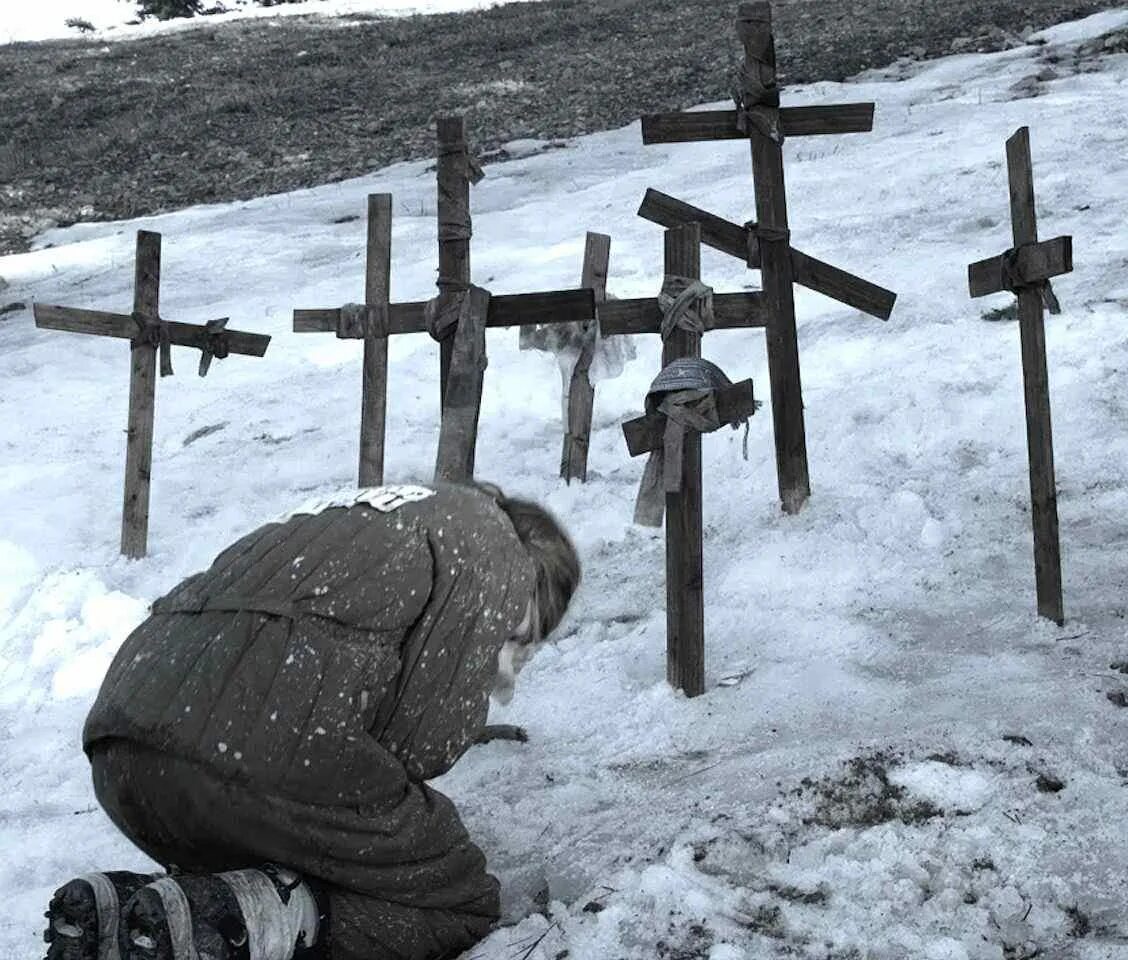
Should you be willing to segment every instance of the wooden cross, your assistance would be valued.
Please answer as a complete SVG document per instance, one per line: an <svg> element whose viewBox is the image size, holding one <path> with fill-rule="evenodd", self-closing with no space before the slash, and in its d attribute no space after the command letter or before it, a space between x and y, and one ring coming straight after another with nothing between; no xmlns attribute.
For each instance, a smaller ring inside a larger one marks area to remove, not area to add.
<svg viewBox="0 0 1128 960"><path fill-rule="evenodd" d="M563 409L565 426L561 459L560 475L569 484L573 478L586 483L595 389L590 379L590 370L595 354L598 326L594 318L579 325L554 325L550 327L522 326L520 333L520 349L536 349L558 353L566 346L579 350L570 370L561 364ZM596 305L606 300L606 286L609 264L610 236L588 231L586 239L580 287L592 289Z"/></svg>
<svg viewBox="0 0 1128 960"><path fill-rule="evenodd" d="M592 290L580 289L494 296L469 282L469 244L471 233L468 185L481 174L468 155L461 117L438 120L438 195L439 295L430 301L389 303L391 195L383 194L369 197L369 241L365 303L329 309L296 309L293 314L294 332L336 332L339 338L365 339L365 369L362 396L361 485L379 485L382 481L386 424L386 340L394 334L430 332L440 343L441 426L435 473L436 480L460 481L472 479L485 360L484 335L485 328L581 322L596 315Z"/></svg>
<svg viewBox="0 0 1128 960"><path fill-rule="evenodd" d="M134 301L131 315L34 303L33 310L36 327L128 339L131 343L131 366L121 550L129 558L146 556L149 513L155 398L155 376L158 352L161 358L161 377L171 375L170 345L187 346L201 350L199 374L204 377L213 358L224 358L230 353L263 357L271 337L226 329L227 317L201 325L167 321L159 316L161 234L139 230L136 243Z"/></svg>
<svg viewBox="0 0 1128 960"><path fill-rule="evenodd" d="M1022 126L1006 143L1013 247L1001 255L968 265L969 292L972 298L1003 291L1015 293L1017 297L1024 388L1038 614L1060 625L1064 624L1059 535L1043 310L1043 302L1053 314L1061 312L1048 279L1072 271L1072 237L1063 236L1039 243L1037 235L1029 130Z"/></svg>
<svg viewBox="0 0 1128 960"><path fill-rule="evenodd" d="M799 282L885 319L889 316L895 295L794 250L790 245L782 151L784 136L840 134L872 130L873 103L781 108L769 1L739 3L736 27L745 52L736 110L654 114L642 118L643 144L690 142L725 139L750 140L757 221L743 228L676 202L654 205L663 195L651 196L650 217L667 226L693 219L703 223L703 241L741 258L761 271L779 491L784 511L797 513L810 494L793 290L792 282Z"/></svg>
<svg viewBox="0 0 1128 960"><path fill-rule="evenodd" d="M670 684L692 698L704 692L704 623L701 433L688 429L681 438L680 456L672 466L667 457L665 481L667 624L667 677ZM667 274L698 281L700 275L700 229L696 223L669 230L665 235L665 269ZM631 457L662 449L667 441L667 413L653 412L622 425ZM720 391L714 397L720 423L734 423L747 418L756 410L750 379ZM682 327L664 341L663 368L678 358L700 358L701 333Z"/></svg>

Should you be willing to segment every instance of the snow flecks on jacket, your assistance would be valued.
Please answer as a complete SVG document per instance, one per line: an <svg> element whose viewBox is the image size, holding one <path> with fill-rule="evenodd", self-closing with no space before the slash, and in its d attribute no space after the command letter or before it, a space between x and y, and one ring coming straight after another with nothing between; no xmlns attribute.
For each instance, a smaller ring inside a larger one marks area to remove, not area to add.
<svg viewBox="0 0 1128 960"><path fill-rule="evenodd" d="M112 736L135 740L279 793L312 802L367 802L401 789L405 778L424 780L443 774L463 753L485 721L500 646L521 621L534 588L532 567L507 518L490 498L472 489L437 485L424 496L405 500L388 513L355 505L327 508L261 527L223 551L208 570L187 579L154 605L152 615L129 636L111 667L84 731L84 746Z"/></svg>

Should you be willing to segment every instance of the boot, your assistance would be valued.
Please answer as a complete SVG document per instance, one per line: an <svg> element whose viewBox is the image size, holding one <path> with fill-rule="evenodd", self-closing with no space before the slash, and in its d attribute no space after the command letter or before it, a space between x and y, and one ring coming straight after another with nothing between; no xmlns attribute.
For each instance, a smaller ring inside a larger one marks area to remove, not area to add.
<svg viewBox="0 0 1128 960"><path fill-rule="evenodd" d="M137 890L156 879L160 874L142 874L122 871L91 874L73 879L56 890L45 915L48 922L43 939L48 944L46 960L107 960L115 956L121 909Z"/></svg>
<svg viewBox="0 0 1128 960"><path fill-rule="evenodd" d="M324 912L308 883L289 871L269 865L262 868L223 873L167 877L139 889L124 910L120 939L120 960L262 960L314 960L326 955Z"/></svg>

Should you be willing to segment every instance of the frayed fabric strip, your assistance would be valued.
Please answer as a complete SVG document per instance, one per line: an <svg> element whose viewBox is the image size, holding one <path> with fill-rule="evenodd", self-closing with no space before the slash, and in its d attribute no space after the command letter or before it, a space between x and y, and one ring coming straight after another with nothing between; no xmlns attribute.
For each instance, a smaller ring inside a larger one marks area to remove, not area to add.
<svg viewBox="0 0 1128 960"><path fill-rule="evenodd" d="M692 278L666 274L658 299L662 320L660 331L663 341L668 340L677 329L700 335L713 327L714 321L713 292L712 288Z"/></svg>
<svg viewBox="0 0 1128 960"><path fill-rule="evenodd" d="M160 898L162 902L171 945L171 960L201 960L196 950L193 936L190 907L186 895L177 882L171 877L163 877L149 885L149 889L153 890Z"/></svg>
<svg viewBox="0 0 1128 960"><path fill-rule="evenodd" d="M300 917L285 908L272 881L259 870L243 870L218 874L220 878L229 887L238 904L247 933L249 960L290 960L300 932Z"/></svg>
<svg viewBox="0 0 1128 960"><path fill-rule="evenodd" d="M118 941L118 933L120 904L116 889L108 877L101 873L91 873L80 878L91 886L93 894L99 930L99 943L97 960L120 960Z"/></svg>

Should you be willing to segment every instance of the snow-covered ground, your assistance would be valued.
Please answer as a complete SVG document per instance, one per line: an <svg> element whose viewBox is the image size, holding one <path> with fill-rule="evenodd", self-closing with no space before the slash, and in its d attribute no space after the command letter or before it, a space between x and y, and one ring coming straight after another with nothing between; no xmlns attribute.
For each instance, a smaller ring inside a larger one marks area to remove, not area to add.
<svg viewBox="0 0 1128 960"><path fill-rule="evenodd" d="M622 377L599 383L588 485L559 482L559 382L552 357L517 351L517 332L492 332L478 456L480 475L548 503L572 528L585 562L586 582L557 640L531 662L498 720L526 724L532 741L473 749L438 786L453 796L503 881L511 920L467 956L487 960L810 957L963 960L1128 958L1128 712L1113 701L1127 690L1128 580L1128 60L1126 8L1041 33L1046 42L989 55L963 55L785 92L788 105L875 100L873 133L785 143L790 211L795 246L899 292L894 316L884 324L799 288L797 298L813 497L798 517L778 508L769 409L755 415L747 462L731 430L704 440L708 693L688 702L665 685L662 534L630 525L641 461L626 458L619 423L637 413L659 358L658 337L646 338ZM435 281L435 176L419 161L319 189L121 223L80 225L41 236L36 252L0 259L3 298L128 311L136 228L164 234L162 313L192 322L230 315L232 326L274 335L265 359L227 358L198 380L192 351L172 349L176 376L159 382L149 558L130 563L117 556L129 357L125 342L36 330L27 311L0 319L0 926L8 957L32 960L45 903L55 885L80 871L147 866L95 806L78 734L112 652L153 600L237 537L303 499L354 481L361 357L357 343L289 332L292 308L335 305L362 296L364 220L366 193L394 193L392 298L427 299ZM474 195L473 276L496 293L567 287L578 281L585 230L612 234L610 293L622 297L657 294L662 278L661 231L634 214L649 185L739 221L753 214L748 148L741 142L643 147L637 124L488 168ZM1041 237L1074 236L1075 272L1054 281L1064 312L1046 320L1068 621L1062 629L1035 617L1018 328L983 316L1012 298L968 299L965 265L1011 245L1003 141L1029 124ZM437 348L424 334L391 342L388 478L429 477L437 436ZM708 333L704 353L769 397L761 331ZM718 290L740 290L759 276L707 249L703 277ZM1098 55L1088 39L1116 34Z"/></svg>
<svg viewBox="0 0 1128 960"><path fill-rule="evenodd" d="M307 0L270 7L258 7L250 0L221 0L227 13L163 21L150 18L137 24L137 0L0 0L0 43L91 36L101 40L133 37L185 29L237 19L309 15L332 17L350 14L373 14L387 16L457 12L531 0L384 0ZM96 31L83 33L65 22L73 17L85 21ZM214 0L206 0L204 8L216 6Z"/></svg>

